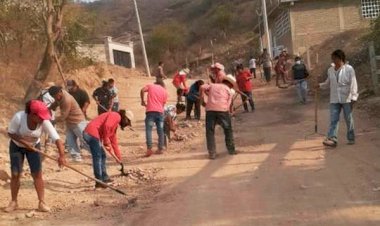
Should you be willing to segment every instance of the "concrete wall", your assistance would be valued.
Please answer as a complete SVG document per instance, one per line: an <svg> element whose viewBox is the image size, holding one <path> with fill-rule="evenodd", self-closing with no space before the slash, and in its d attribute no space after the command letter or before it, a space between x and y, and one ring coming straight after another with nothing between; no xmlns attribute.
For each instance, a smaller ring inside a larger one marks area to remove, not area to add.
<svg viewBox="0 0 380 226"><path fill-rule="evenodd" d="M131 62L132 68L135 68L135 58L133 48L133 43L131 42L124 44L116 42L113 42L111 37L106 37L105 42L105 46L106 56L109 63L114 64L116 63L114 61L113 50L116 50L129 53L131 58Z"/></svg>
<svg viewBox="0 0 380 226"><path fill-rule="evenodd" d="M297 2L292 6L290 6L291 25L293 44L293 54L304 54L310 46L323 43L325 41L333 37L334 35L347 30L369 26L369 20L362 18L360 6L361 2L358 0L316 0L303 1Z"/></svg>
<svg viewBox="0 0 380 226"><path fill-rule="evenodd" d="M96 62L107 62L107 59L104 45L102 44L98 44L90 45L82 44L77 47L78 54L79 53L81 56L86 57L87 57L91 59Z"/></svg>

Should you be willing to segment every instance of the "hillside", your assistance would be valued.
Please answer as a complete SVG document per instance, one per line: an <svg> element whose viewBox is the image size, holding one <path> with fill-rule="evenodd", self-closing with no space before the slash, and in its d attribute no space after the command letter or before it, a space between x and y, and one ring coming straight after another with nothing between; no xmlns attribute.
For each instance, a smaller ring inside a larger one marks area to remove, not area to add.
<svg viewBox="0 0 380 226"><path fill-rule="evenodd" d="M257 51L258 42L252 42L255 36L252 31L257 21L255 10L257 7L257 1L239 0L228 1L224 0L215 1L207 0L195 0L191 1L187 0L176 1L170 0L144 0L138 1L141 19L148 49L148 55L151 61L165 60L168 70L174 70L186 62L210 55L213 50L218 59L228 61L232 57L248 57L249 53ZM98 15L99 21L96 29L98 33L89 41L96 42L101 42L103 37L106 35L123 38L132 39L136 45L137 61L141 62L139 39L133 4L118 0L111 0L107 1L100 1L89 4L85 4L87 8ZM242 42L246 45L242 48L239 46ZM167 37L168 32L174 37ZM248 44L251 48L246 48ZM213 43L211 47L211 39Z"/></svg>

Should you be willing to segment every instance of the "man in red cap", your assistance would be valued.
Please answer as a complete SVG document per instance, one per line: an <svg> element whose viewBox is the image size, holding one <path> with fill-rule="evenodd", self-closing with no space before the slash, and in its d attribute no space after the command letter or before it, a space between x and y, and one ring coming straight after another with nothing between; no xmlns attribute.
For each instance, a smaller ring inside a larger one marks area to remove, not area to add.
<svg viewBox="0 0 380 226"><path fill-rule="evenodd" d="M64 150L64 146L56 130L50 121L51 117L49 110L43 102L37 100L33 100L26 103L25 111L18 111L13 117L8 128L8 134L11 139L9 147L10 160L11 164L11 184L10 182L12 200L4 210L7 212L11 212L17 209L18 207L17 199L20 186L20 181L24 159L28 159L29 166L39 201L38 210L44 212L49 212L50 208L45 204L44 197L44 182L42 176L42 172L41 157L39 153L31 151L20 142L26 143L33 147L40 148L40 138L43 132L47 133L56 145L59 152L58 164L61 166L65 165Z"/></svg>

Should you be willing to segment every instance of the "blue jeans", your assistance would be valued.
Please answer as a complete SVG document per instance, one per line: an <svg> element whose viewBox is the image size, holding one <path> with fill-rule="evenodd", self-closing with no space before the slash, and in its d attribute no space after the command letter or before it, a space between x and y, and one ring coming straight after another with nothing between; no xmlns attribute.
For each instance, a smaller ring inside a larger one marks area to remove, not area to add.
<svg viewBox="0 0 380 226"><path fill-rule="evenodd" d="M117 112L119 111L119 102L114 102L112 107L112 111Z"/></svg>
<svg viewBox="0 0 380 226"><path fill-rule="evenodd" d="M23 170L23 165L25 157L27 159L31 173L34 174L40 172L42 169L42 165L40 153L32 151L27 150L26 148L20 147L11 140L9 145L9 149L11 168L11 172L13 175L16 174L20 174ZM38 143L35 147L40 150L40 144Z"/></svg>
<svg viewBox="0 0 380 226"><path fill-rule="evenodd" d="M252 91L248 92L247 91L243 91L243 92L246 96L241 95L242 103L243 101L243 106L245 111L248 112L248 109L247 98L248 96L248 101L251 107L252 111L256 110L255 109L255 105L253 99L253 95Z"/></svg>
<svg viewBox="0 0 380 226"><path fill-rule="evenodd" d="M95 178L101 180L101 181L105 181L109 179L109 177L106 170L106 155L105 151L102 146L102 144L99 139L96 138L86 133L83 134L84 139L87 143L89 145L92 157L93 166L93 170Z"/></svg>
<svg viewBox="0 0 380 226"><path fill-rule="evenodd" d="M218 124L223 128L225 136L225 141L227 149L230 154L235 152L235 147L234 143L232 126L231 117L229 113L230 112L225 112L207 111L206 114L206 132L207 148L209 153L211 154L216 152L215 133L215 126Z"/></svg>
<svg viewBox="0 0 380 226"><path fill-rule="evenodd" d="M339 124L340 114L342 109L343 109L344 117L346 122L347 128L347 139L350 141L355 141L354 124L352 109L351 104L349 103L339 104L341 103L333 103L331 104L330 105L330 125L328 134L328 138L337 141L338 136Z"/></svg>
<svg viewBox="0 0 380 226"><path fill-rule="evenodd" d="M302 103L306 103L307 99L307 94L308 84L306 80L304 79L300 79L302 80L296 80L296 84L297 92L299 99Z"/></svg>
<svg viewBox="0 0 380 226"><path fill-rule="evenodd" d="M146 115L145 121L146 139L147 149L152 149L152 134L153 126L156 125L158 137L158 149L163 151L164 147L164 139L165 141L164 132L164 117L163 113L157 112L147 112Z"/></svg>
<svg viewBox="0 0 380 226"><path fill-rule="evenodd" d="M87 125L87 121L83 121L78 124L74 125L67 125L66 136L66 140L70 155L74 158L76 157L80 157L81 156L80 151L80 147L85 148L83 149L89 150L89 148L86 142L84 141L83 136L83 132ZM78 146L78 139L80 143L80 146Z"/></svg>

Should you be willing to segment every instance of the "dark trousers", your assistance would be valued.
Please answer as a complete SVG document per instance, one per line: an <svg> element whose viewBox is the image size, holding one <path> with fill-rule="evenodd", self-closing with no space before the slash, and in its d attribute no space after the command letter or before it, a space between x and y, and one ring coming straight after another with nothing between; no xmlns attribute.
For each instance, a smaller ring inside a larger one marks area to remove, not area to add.
<svg viewBox="0 0 380 226"><path fill-rule="evenodd" d="M264 75L267 82L270 82L271 80L271 67L264 67Z"/></svg>
<svg viewBox="0 0 380 226"><path fill-rule="evenodd" d="M193 101L188 99L187 98L186 115L186 119L190 119L191 117L191 113L193 109L193 105L194 107L194 118L198 120L200 120L201 116L201 105L200 100Z"/></svg>
<svg viewBox="0 0 380 226"><path fill-rule="evenodd" d="M215 153L216 151L215 134L215 128L218 123L222 128L223 128L225 136L225 142L227 149L229 153L233 153L235 152L235 148L233 136L233 132L231 118L229 112L228 112L207 111L206 114L206 130L207 148L209 153Z"/></svg>
<svg viewBox="0 0 380 226"><path fill-rule="evenodd" d="M276 86L279 86L279 80L281 76L283 83L284 84L286 84L285 75L285 74L281 72L282 73L277 73L276 76Z"/></svg>
<svg viewBox="0 0 380 226"><path fill-rule="evenodd" d="M251 74L255 77L253 78L256 78L256 68L250 68L250 70Z"/></svg>
<svg viewBox="0 0 380 226"><path fill-rule="evenodd" d="M243 93L247 96L241 95L241 97L243 104L244 109L247 113L249 111L247 101L248 98L248 101L253 112L255 109L255 104L254 106L253 96L252 92L248 92L244 91Z"/></svg>

